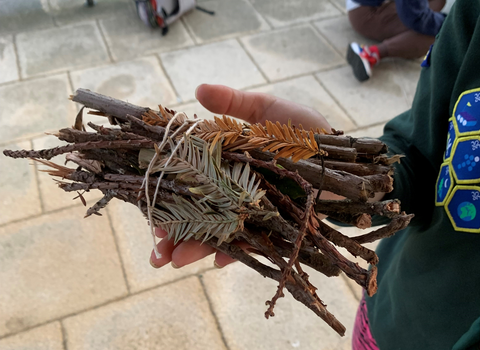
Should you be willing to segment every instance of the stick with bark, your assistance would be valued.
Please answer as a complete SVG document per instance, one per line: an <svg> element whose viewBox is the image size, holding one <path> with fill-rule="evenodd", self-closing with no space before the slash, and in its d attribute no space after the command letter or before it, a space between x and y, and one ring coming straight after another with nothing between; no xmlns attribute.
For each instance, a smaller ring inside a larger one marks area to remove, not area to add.
<svg viewBox="0 0 480 350"><path fill-rule="evenodd" d="M93 131L86 131L83 121L83 107L79 112L72 128L65 128L52 135L69 143L65 146L42 150L3 151L5 155L15 158L30 158L43 164L51 176L58 177L58 186L66 192L75 192L82 201L82 191L99 190L105 196L86 212L98 215L111 200L118 199L136 205L150 221L150 225L163 228L175 242L191 239L201 240L279 283L275 293L264 316L273 317L276 299L282 297L284 288L327 323L341 336L346 329L326 308L302 268L302 263L331 278L343 272L372 295L376 292L377 254L362 245L386 237L406 227L413 216L402 213L399 201L367 202L378 191L388 192L392 190L393 159L388 157L386 145L377 140L348 137L337 131L305 130L300 126L268 122L264 125L245 125L225 116L211 120L188 119L184 114L159 106L159 111L137 106L80 88L70 99L92 110L91 114L107 117L114 128L87 123ZM371 233L351 238L318 219L321 213L361 228L370 227L373 214L391 219L390 224ZM371 264L368 271L343 256L336 247L342 247ZM235 240L246 242L251 246L250 251L266 258L277 268L264 265L235 244ZM315 199L314 190L332 192L346 198L339 200ZM75 169L55 164L49 159L66 153L66 159L75 164Z"/></svg>

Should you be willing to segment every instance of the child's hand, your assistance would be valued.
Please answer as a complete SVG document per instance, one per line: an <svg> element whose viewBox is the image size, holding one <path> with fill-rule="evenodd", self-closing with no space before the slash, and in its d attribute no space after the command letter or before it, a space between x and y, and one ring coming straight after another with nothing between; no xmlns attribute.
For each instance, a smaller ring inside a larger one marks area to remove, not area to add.
<svg viewBox="0 0 480 350"><path fill-rule="evenodd" d="M290 118L294 125L302 124L306 130L319 127L330 131L330 126L324 117L318 112L308 107L304 106L266 94L239 91L222 85L210 85L204 84L197 87L196 97L201 104L211 112L219 115L223 114L242 119L250 123L260 123L264 124L266 120L273 121L278 121L282 124L287 124ZM157 268L172 262L173 267L182 267L216 252L215 263L216 267L222 267L235 261L228 256L205 244L201 245L199 241L191 240L174 245L172 240L165 239L167 232L157 228L156 235L163 240L158 245L158 250L162 257L157 260L153 250L150 259L151 265ZM243 242L238 244L248 247Z"/></svg>

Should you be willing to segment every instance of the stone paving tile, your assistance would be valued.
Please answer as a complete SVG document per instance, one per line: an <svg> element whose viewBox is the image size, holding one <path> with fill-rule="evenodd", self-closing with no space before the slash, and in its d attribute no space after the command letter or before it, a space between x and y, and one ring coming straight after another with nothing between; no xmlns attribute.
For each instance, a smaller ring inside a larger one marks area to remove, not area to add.
<svg viewBox="0 0 480 350"><path fill-rule="evenodd" d="M220 116L220 115L212 113L205 108L197 101L195 102L194 102L183 104L173 107L172 106L173 110L180 112L184 112L187 116L189 118L193 118L195 114L196 114L198 118L205 119L214 119L214 116Z"/></svg>
<svg viewBox="0 0 480 350"><path fill-rule="evenodd" d="M6 157L1 151L0 153L0 225L12 221L26 218L32 215L36 215L41 213L41 207L36 178L35 169L31 164L31 161L24 159L14 159ZM24 140L23 142L8 144L4 146L0 147L1 150L6 149L10 149L14 150L31 148L30 142Z"/></svg>
<svg viewBox="0 0 480 350"><path fill-rule="evenodd" d="M111 202L107 208L112 221L112 225L116 235L120 252L125 269L127 278L131 291L135 292L173 281L191 275L201 272L213 267L213 255L207 258L180 269L173 269L170 264L158 269L152 268L149 262L150 256L152 249L152 240L149 227L146 220L137 208L133 205L116 200Z"/></svg>
<svg viewBox="0 0 480 350"><path fill-rule="evenodd" d="M192 11L184 17L185 22L189 28L198 43L203 43L213 40L224 39L235 36L252 32L269 29L268 25L246 0L210 0L202 3L202 7L215 12L214 17L201 11Z"/></svg>
<svg viewBox="0 0 480 350"><path fill-rule="evenodd" d="M356 126L324 89L313 76L306 76L272 84L249 90L249 91L266 93L310 107L320 112L335 129L347 131L353 130Z"/></svg>
<svg viewBox="0 0 480 350"><path fill-rule="evenodd" d="M277 282L264 278L254 271L240 263L236 263L219 270L212 270L204 274L203 278L207 293L229 349L277 349L281 350L295 348L322 350L351 349L351 334L357 305L357 301L348 286L342 278L328 278L310 269L306 269L313 284L319 288L317 292L320 297L328 306L329 311L333 313L347 328L346 336L342 338L309 309L294 299L286 290L284 298L279 299L275 308L275 317L266 320L263 314L266 310L265 301L271 299L277 288Z"/></svg>
<svg viewBox="0 0 480 350"><path fill-rule="evenodd" d="M265 81L261 74L237 41L233 40L228 40L217 43L166 53L160 55L165 69L171 80L184 102L194 99L194 94L195 90L200 83L223 84L238 89L244 88L265 83Z"/></svg>
<svg viewBox="0 0 480 350"><path fill-rule="evenodd" d="M334 70L318 73L317 76L325 87L345 109L353 119L360 127L378 123L383 121L387 121L410 108L405 99L405 93L401 76L395 71L394 62L384 61L374 69L372 78L366 82L360 83L354 77L350 66L342 67Z"/></svg>
<svg viewBox="0 0 480 350"><path fill-rule="evenodd" d="M242 38L242 42L260 67L270 80L276 80L288 78L297 75L304 74L332 67L344 62L342 58L308 25L303 25L299 27L284 29L266 33L257 34Z"/></svg>
<svg viewBox="0 0 480 350"><path fill-rule="evenodd" d="M415 95L416 89L422 68L421 67L421 62L418 60L410 60L396 59L394 62L396 67L396 71L398 72L400 77L403 84L403 88L405 92L406 101L409 107L409 109L413 101ZM421 60L423 61L423 57Z"/></svg>
<svg viewBox="0 0 480 350"><path fill-rule="evenodd" d="M110 61L99 30L95 22L90 22L74 25L54 28L28 33L19 34L16 39L21 70L22 77L29 77L40 74L50 73L88 66Z"/></svg>
<svg viewBox="0 0 480 350"><path fill-rule="evenodd" d="M327 19L315 22L314 24L318 29L324 36L338 51L342 53L342 57L345 57L347 51L347 47L350 42L356 42L368 45L378 43L362 36L354 31L350 24L347 16L336 17L338 18Z"/></svg>
<svg viewBox="0 0 480 350"><path fill-rule="evenodd" d="M61 26L77 22L91 20L108 17L118 17L126 14L137 18L133 1L125 0L107 0L95 1L95 6L91 7L86 6L86 0L49 0L51 9L51 13L54 17L57 24Z"/></svg>
<svg viewBox="0 0 480 350"><path fill-rule="evenodd" d="M15 138L24 137L48 131L54 131L71 124L75 117L75 105L67 99L71 92L66 74L61 74L43 78L37 79L0 86L0 99L2 105L0 109L0 142L6 142Z"/></svg>
<svg viewBox="0 0 480 350"><path fill-rule="evenodd" d="M100 67L90 68L84 70L72 72L71 75L74 89L83 88L93 91L138 105L158 109L158 104L167 105L177 102L177 97L160 66L158 59L154 56L149 56L134 60Z"/></svg>
<svg viewBox="0 0 480 350"><path fill-rule="evenodd" d="M60 178L53 178L45 172L37 171L37 175L39 182L40 193L42 200L44 210L48 212L54 210L80 204L80 199L73 200L74 197L77 197L77 192L65 192L61 189L58 186L54 179L61 180ZM68 143L58 140L55 136L48 135L33 140L33 149L37 150L51 148L65 145ZM82 195L88 204L84 209L85 213L89 207L90 207L103 196L99 191L93 190L89 192L86 192ZM53 162L60 165L65 165L65 155L60 155L50 160ZM38 170L47 169L49 168L41 164L36 164ZM67 163L67 167L75 169L77 165L73 163ZM69 127L70 125L65 125L65 127Z"/></svg>
<svg viewBox="0 0 480 350"><path fill-rule="evenodd" d="M64 321L68 350L110 349L114 350L139 349L160 349L164 350L199 349L212 350L225 348L201 285L196 276L174 284L137 295L113 304L69 318Z"/></svg>
<svg viewBox="0 0 480 350"><path fill-rule="evenodd" d="M349 278L343 273L341 273L340 278L343 278L346 282L353 294L356 300L357 300L359 303L362 298L364 291L364 289L354 281Z"/></svg>
<svg viewBox="0 0 480 350"><path fill-rule="evenodd" d="M303 0L279 2L275 0L251 0L252 4L258 12L265 17L266 20L275 27L285 26L287 25L314 20L322 18L336 16L342 14L339 10L327 0Z"/></svg>
<svg viewBox="0 0 480 350"><path fill-rule="evenodd" d="M191 46L194 44L183 24L182 21L178 21L170 26L168 34L164 36L161 35L161 30L147 28L136 14L125 16L118 16L107 19L100 20L100 25L103 31L114 60L125 60L151 53L158 52L164 52Z"/></svg>
<svg viewBox="0 0 480 350"><path fill-rule="evenodd" d="M332 2L333 3L345 13L346 13L346 5L344 0L331 0Z"/></svg>
<svg viewBox="0 0 480 350"><path fill-rule="evenodd" d="M3 83L11 81L18 80L19 78L13 39L13 36L5 36L0 38L0 83Z"/></svg>
<svg viewBox="0 0 480 350"><path fill-rule="evenodd" d="M2 316L0 320L0 336L19 331L53 319L84 310L127 294L125 282L108 220L104 217L91 217L83 219L85 212L83 206L82 206L6 226L0 228L0 280L9 282L2 284L0 295L0 305L2 305Z"/></svg>
<svg viewBox="0 0 480 350"><path fill-rule="evenodd" d="M31 31L55 26L52 18L48 13L49 10L47 1L43 0L0 0L0 5L1 9L0 14L0 35Z"/></svg>
<svg viewBox="0 0 480 350"><path fill-rule="evenodd" d="M50 324L49 324L0 340L0 349L5 350L63 350L63 339L60 322L55 322Z"/></svg>

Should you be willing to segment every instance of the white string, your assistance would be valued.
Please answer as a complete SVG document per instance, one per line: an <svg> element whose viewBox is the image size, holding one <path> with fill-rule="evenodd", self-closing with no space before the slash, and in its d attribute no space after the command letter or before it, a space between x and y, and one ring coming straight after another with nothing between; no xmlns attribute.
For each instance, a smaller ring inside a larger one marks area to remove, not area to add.
<svg viewBox="0 0 480 350"><path fill-rule="evenodd" d="M152 217L151 203L149 195L149 186L147 185L149 181L149 175L152 169L154 164L157 160L159 154L164 147L168 139L168 135L171 127L174 122L181 116L185 116L185 113L177 113L169 122L165 128L165 131L163 139L150 162L146 172L144 180L140 189L145 188L145 193L147 204L147 215L150 226L150 231L153 241L153 248L156 258L159 259L163 256L159 252L157 246L155 232Z"/></svg>
<svg viewBox="0 0 480 350"><path fill-rule="evenodd" d="M167 160L164 166L164 167L168 166L171 160L172 160L180 145L184 143L186 139L185 136L189 136L191 132L195 129L196 125L201 121L197 121L188 129L179 141L175 147L172 151L170 156ZM156 187L156 189L153 202L156 203L156 199L159 189L160 181L163 177L164 173L163 170L159 177ZM176 135L172 135L172 137L170 138L172 138Z"/></svg>
<svg viewBox="0 0 480 350"><path fill-rule="evenodd" d="M165 129L165 133L162 142L158 147L154 156L150 162L141 188L145 187L145 193L147 200L147 213L150 224L152 239L153 237L154 252L157 259L161 259L161 255L158 251L152 219L152 215L151 204L148 192L149 186L147 184L149 179L149 175L152 170L153 166L168 140L173 138L190 122L185 121L180 128L175 131L170 138L168 135L173 121L180 117L188 118L182 111L174 115L174 117L170 120ZM171 152L170 156L167 160L163 167L167 167L173 158L179 147L185 141L185 137L189 135L201 121L199 120L194 123L186 132L179 141L176 146ZM163 170L158 178L153 200L153 205L155 205L157 196L158 195L160 183L164 175L164 171Z"/></svg>

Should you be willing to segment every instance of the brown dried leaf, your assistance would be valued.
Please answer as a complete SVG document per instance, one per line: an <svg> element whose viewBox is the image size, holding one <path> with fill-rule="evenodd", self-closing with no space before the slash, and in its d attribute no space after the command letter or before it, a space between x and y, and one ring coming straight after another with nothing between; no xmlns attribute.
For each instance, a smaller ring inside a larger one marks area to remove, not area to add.
<svg viewBox="0 0 480 350"><path fill-rule="evenodd" d="M210 151L212 153L216 144L220 139L222 136L222 135L221 131L219 131L212 142L210 146L209 152Z"/></svg>
<svg viewBox="0 0 480 350"><path fill-rule="evenodd" d="M221 130L225 131L229 131L229 129L227 125L223 122L223 120L215 116L214 119L217 125L218 126L222 129Z"/></svg>
<svg viewBox="0 0 480 350"><path fill-rule="evenodd" d="M86 106L83 106L78 113L76 117L75 122L73 126L74 129L82 131L83 130L85 130L85 128L83 124L83 111L85 107Z"/></svg>
<svg viewBox="0 0 480 350"><path fill-rule="evenodd" d="M284 123L283 128L283 129L285 137L286 140L291 143L293 142L293 139L290 133L290 131L288 127Z"/></svg>
<svg viewBox="0 0 480 350"><path fill-rule="evenodd" d="M318 143L317 143L315 139L313 130L310 130L309 135L311 144L313 145L314 149L318 151L319 149Z"/></svg>
<svg viewBox="0 0 480 350"><path fill-rule="evenodd" d="M292 146L291 147L287 147L283 149L275 156L276 158L277 159L281 157L286 158L290 157L294 152L296 148L297 147Z"/></svg>

